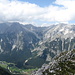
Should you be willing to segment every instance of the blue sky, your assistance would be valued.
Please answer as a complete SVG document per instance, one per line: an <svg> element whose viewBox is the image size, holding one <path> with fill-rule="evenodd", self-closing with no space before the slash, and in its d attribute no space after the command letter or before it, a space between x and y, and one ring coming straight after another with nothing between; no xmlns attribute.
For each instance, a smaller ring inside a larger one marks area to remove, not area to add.
<svg viewBox="0 0 75 75"><path fill-rule="evenodd" d="M75 23L75 0L0 0L0 22L5 22L16 21L26 24L30 23L31 24L39 26L46 26L51 24L62 23Z"/></svg>
<svg viewBox="0 0 75 75"><path fill-rule="evenodd" d="M46 7L52 4L55 0L18 0L20 1L32 3L34 3L42 7Z"/></svg>

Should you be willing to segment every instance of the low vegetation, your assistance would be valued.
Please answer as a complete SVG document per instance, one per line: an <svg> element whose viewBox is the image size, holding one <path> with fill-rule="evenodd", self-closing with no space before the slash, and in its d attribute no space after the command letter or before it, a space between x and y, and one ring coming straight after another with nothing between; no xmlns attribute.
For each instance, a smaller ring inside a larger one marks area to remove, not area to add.
<svg viewBox="0 0 75 75"><path fill-rule="evenodd" d="M37 68L33 69L29 69L19 68L15 66L16 65L12 63L8 63L4 61L0 61L0 66L8 70L10 70L8 71L14 75L18 75L16 74L21 75L25 75L23 74L28 75L29 75L33 72L31 71L37 70Z"/></svg>

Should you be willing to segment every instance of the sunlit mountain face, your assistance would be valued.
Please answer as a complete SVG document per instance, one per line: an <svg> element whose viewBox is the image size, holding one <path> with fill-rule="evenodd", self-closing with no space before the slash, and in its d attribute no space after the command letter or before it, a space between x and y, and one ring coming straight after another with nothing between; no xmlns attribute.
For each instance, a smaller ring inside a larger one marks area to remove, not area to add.
<svg viewBox="0 0 75 75"><path fill-rule="evenodd" d="M58 55L62 52L70 50L75 48L75 34L74 36L75 30L75 25L60 23L62 24L52 25L48 27L37 27L30 24L23 25L17 22L13 22L11 23L0 23L0 28L1 26L0 31L0 61L4 61L8 62L15 63L17 67L32 68L40 67L45 63L49 63L52 59L53 58L57 55ZM35 63L37 64L34 64Z"/></svg>

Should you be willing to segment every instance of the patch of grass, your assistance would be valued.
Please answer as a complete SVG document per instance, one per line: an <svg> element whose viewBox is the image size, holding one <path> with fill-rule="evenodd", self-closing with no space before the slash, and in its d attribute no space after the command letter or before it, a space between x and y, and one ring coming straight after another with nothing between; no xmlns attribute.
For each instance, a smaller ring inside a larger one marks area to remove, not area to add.
<svg viewBox="0 0 75 75"><path fill-rule="evenodd" d="M33 69L28 69L20 68L16 67L14 63L8 63L4 61L2 61L1 63L0 61L0 66L4 68L9 70L13 75L18 75L16 74L20 75L18 74L22 75L20 74L24 75L22 74L29 75L33 72L31 71L37 70L37 68Z"/></svg>

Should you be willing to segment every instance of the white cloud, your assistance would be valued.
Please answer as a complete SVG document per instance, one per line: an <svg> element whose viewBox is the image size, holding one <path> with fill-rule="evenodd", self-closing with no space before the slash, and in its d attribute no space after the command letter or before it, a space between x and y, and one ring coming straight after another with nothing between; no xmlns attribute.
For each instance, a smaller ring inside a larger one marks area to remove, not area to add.
<svg viewBox="0 0 75 75"><path fill-rule="evenodd" d="M47 7L41 7L35 4L28 3L26 2L22 2L15 0L10 1L8 0L0 0L0 22L5 21L15 21L26 22L30 22L28 21L32 22L36 20L46 21L53 22L53 21L60 22L67 22L73 20L75 20L75 0L56 0L54 3L54 5L51 5ZM63 6L60 6L61 5Z"/></svg>
<svg viewBox="0 0 75 75"><path fill-rule="evenodd" d="M5 4L4 1L1 0L0 3L0 15L1 19L0 20L3 21L14 21L12 20L16 21L14 20L19 21L23 21L37 19L38 17L38 15L42 14L43 10L44 9L34 4L29 3L25 2L13 1L10 2L8 1L7 0Z"/></svg>
<svg viewBox="0 0 75 75"><path fill-rule="evenodd" d="M59 18L63 18L63 21L66 21L75 20L74 16L75 18L75 13L74 15L75 11L75 0L56 0L56 2L55 3L59 5L63 5L64 7L64 9L60 9L62 10L58 11L58 15L62 16Z"/></svg>
<svg viewBox="0 0 75 75"><path fill-rule="evenodd" d="M51 6L47 7L47 11L48 9L47 13L44 14L43 18L48 21L52 21L63 22L68 21L75 20L74 16L75 18L75 13L74 15L75 11L75 0L56 0L55 3L56 4L57 4L57 6L55 5L53 6L49 5ZM61 5L62 5L62 6L61 7Z"/></svg>

